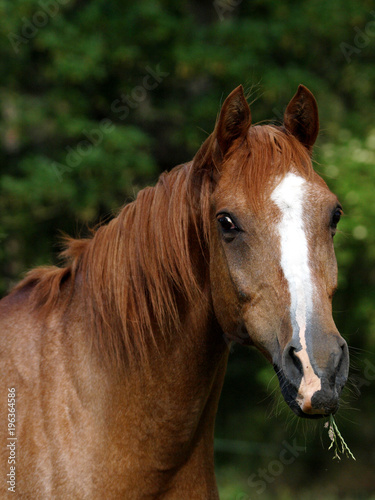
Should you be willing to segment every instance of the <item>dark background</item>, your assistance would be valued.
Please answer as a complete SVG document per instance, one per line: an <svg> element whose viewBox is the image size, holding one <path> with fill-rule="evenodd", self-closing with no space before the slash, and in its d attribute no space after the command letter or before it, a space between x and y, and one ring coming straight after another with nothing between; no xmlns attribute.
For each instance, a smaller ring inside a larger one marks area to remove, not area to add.
<svg viewBox="0 0 375 500"><path fill-rule="evenodd" d="M0 143L0 292L3 296L31 266L57 262L60 230L75 236L86 234L88 227L112 215L143 186L154 183L161 171L190 159L213 128L222 101L241 82L250 96L253 120L280 122L285 107L301 82L311 89L318 100L322 129L315 152L315 167L339 197L346 212L335 240L339 265L339 290L334 300L335 321L351 347L351 380L336 420L340 430L356 459L334 459L324 421L313 423L296 420L281 400L272 368L255 352L236 346L231 356L217 420L216 437L217 474L223 499L244 500L256 498L298 499L375 498L375 331L374 292L375 276L374 196L375 174L375 7L373 2L348 0L278 1L217 0L207 2L188 0L89 0L0 0Z"/></svg>

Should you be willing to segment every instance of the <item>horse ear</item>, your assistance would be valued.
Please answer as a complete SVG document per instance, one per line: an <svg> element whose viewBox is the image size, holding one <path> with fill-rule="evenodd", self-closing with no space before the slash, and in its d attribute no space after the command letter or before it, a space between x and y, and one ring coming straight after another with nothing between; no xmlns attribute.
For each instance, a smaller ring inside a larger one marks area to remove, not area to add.
<svg viewBox="0 0 375 500"><path fill-rule="evenodd" d="M317 103L312 93L303 85L299 85L297 92L291 100L286 109L284 116L284 127L293 135L310 151L316 140L319 130L319 120Z"/></svg>
<svg viewBox="0 0 375 500"><path fill-rule="evenodd" d="M221 109L220 115L216 127L216 137L223 156L225 155L233 141L237 138L245 135L246 134L251 123L251 112L245 97L242 85L240 85L229 94L224 103Z"/></svg>

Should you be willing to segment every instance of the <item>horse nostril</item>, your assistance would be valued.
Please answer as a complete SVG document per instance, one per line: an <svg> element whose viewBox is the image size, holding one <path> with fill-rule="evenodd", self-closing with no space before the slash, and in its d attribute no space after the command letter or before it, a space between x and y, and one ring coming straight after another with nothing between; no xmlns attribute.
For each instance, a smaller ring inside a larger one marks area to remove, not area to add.
<svg viewBox="0 0 375 500"><path fill-rule="evenodd" d="M344 343L340 346L341 348L340 358L337 364L336 370L336 374L338 378L343 378L345 383L348 375L349 363L349 359L348 348L346 343L344 340Z"/></svg>
<svg viewBox="0 0 375 500"><path fill-rule="evenodd" d="M337 373L339 373L343 363L345 356L345 345L341 346L341 354L336 370Z"/></svg>
<svg viewBox="0 0 375 500"><path fill-rule="evenodd" d="M348 349L345 340L339 347L339 348L333 356L331 373L328 378L328 382L330 387L332 388L336 386L343 386L346 382L347 377L348 373Z"/></svg>
<svg viewBox="0 0 375 500"><path fill-rule="evenodd" d="M296 369L298 373L303 375L303 369L302 364L299 358L296 356L294 347L290 347L289 352L288 351L289 356L292 361L293 365Z"/></svg>

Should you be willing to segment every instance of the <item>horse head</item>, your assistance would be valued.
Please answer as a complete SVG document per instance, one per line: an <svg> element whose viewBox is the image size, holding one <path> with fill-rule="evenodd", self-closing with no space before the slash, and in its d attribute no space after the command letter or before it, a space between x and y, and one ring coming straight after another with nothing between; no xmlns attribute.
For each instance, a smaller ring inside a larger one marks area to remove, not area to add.
<svg viewBox="0 0 375 500"><path fill-rule="evenodd" d="M212 137L203 148L206 165L211 165L210 174L214 183L210 200L211 219L209 233L210 277L213 306L218 321L226 337L235 341L256 346L273 365L278 376L282 393L290 408L299 416L313 418L335 413L338 409L340 393L347 380L349 360L347 344L337 330L332 315L332 298L337 286L337 268L333 240L342 211L339 201L312 167L311 154L319 129L317 105L312 93L301 84L286 109L282 126L251 126L251 115L242 87L238 87L225 100Z"/></svg>

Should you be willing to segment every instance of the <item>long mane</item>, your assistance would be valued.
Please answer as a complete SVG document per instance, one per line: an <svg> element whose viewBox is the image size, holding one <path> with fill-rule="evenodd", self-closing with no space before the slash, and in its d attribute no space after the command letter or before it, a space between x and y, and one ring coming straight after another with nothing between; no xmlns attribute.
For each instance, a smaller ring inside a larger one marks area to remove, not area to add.
<svg viewBox="0 0 375 500"><path fill-rule="evenodd" d="M48 316L56 307L67 307L76 287L81 287L87 319L87 329L100 352L113 362L120 364L126 359L144 357L152 345L157 346L156 331L166 339L182 330L183 305L203 299L204 277L197 275L194 265L198 248L200 259L207 259L210 236L210 198L214 188L218 170L225 167L217 150L216 135L212 134L201 147L192 162L176 167L171 171L161 175L156 185L140 191L136 199L121 210L118 216L97 230L91 239L68 239L63 254L65 267L50 266L33 269L14 289L13 293L30 288L30 304L41 318ZM307 178L312 172L311 160L306 149L283 129L271 126L255 126L250 128L246 141L233 144L225 161L238 163L237 178L245 183L253 194L251 200L256 210L270 178L287 172L292 166ZM71 285L71 294L61 294L64 284Z"/></svg>

